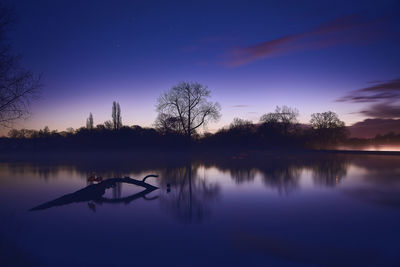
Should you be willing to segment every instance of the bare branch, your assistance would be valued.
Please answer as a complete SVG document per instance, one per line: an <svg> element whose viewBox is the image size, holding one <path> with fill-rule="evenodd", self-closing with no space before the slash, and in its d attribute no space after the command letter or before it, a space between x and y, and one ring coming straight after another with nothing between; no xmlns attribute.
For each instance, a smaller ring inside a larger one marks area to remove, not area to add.
<svg viewBox="0 0 400 267"><path fill-rule="evenodd" d="M180 82L169 90L161 95L158 100L157 109L159 113L156 122L156 126L160 127L169 127L168 131L175 129L175 131L181 131L189 137L201 126L206 125L208 121L214 120L218 120L220 116L220 104L207 101L210 96L210 91L207 87L195 82ZM176 120L179 120L181 127L176 127Z"/></svg>
<svg viewBox="0 0 400 267"><path fill-rule="evenodd" d="M5 34L13 20L12 17L12 11L1 3L0 4L0 126L6 127L10 127L14 121L28 116L31 99L36 98L42 86L40 76L36 77L31 72L24 69L19 65L19 57L11 54L11 50L9 45L5 43L6 39Z"/></svg>

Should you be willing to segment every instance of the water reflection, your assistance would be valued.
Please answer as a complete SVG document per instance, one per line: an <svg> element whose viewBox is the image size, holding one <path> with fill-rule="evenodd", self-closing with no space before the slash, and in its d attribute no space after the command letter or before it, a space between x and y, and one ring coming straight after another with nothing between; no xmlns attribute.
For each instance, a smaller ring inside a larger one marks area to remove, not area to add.
<svg viewBox="0 0 400 267"><path fill-rule="evenodd" d="M185 222L191 222L202 221L205 217L210 216L212 203L218 199L221 189L219 181L211 182L205 177L201 177L197 171L201 168L214 168L223 173L228 173L230 178L239 186L244 183L255 183L258 177L264 186L274 190L279 194L287 195L299 190L302 174L306 171L310 172L314 185L332 187L339 185L346 176L350 164L369 171L362 178L367 182L364 186L351 189L346 189L348 194L367 201L394 207L400 206L400 199L396 193L400 186L397 178L400 176L400 170L391 168L398 163L398 157L392 156L382 156L378 158L374 156L365 156L361 159L343 155L327 155L282 156L252 157L245 154L232 157L174 158L167 161L163 160L137 160L133 163L129 161L102 159L95 161L58 162L58 161L20 163L2 163L2 168L15 175L23 177L33 173L37 177L47 180L56 179L61 173L67 176L79 175L83 178L95 174L104 177L123 177L127 175L136 176L148 172L154 172L160 174L160 179L156 182L161 189L160 194L160 204L166 211L179 220ZM112 189L112 199L121 199L122 184L118 182ZM88 206L92 211L96 210L95 202L89 202Z"/></svg>
<svg viewBox="0 0 400 267"><path fill-rule="evenodd" d="M313 177L315 184L327 186L334 186L340 183L341 179L346 176L348 165L352 161L351 157L341 155L317 156L307 155L279 157L274 156L258 158L249 157L245 154L238 157L224 157L194 158L190 159L186 158L176 158L168 161L164 161L149 159L139 161L128 160L122 161L104 160L100 159L96 161L74 161L63 162L53 161L41 162L3 163L2 168L8 169L8 172L21 176L25 174L35 174L35 176L46 179L57 178L62 173L72 176L78 173L83 178L95 174L102 177L123 177L127 175L135 175L152 172L162 173L161 178L161 183L166 179L171 180L171 184L184 180L182 177L187 177L191 175L196 178L198 168L202 167L209 168L214 167L224 173L229 173L230 178L238 184L254 181L257 175L262 175L265 186L275 188L280 192L292 192L298 185L298 180L302 171L309 170L313 173Z"/></svg>
<svg viewBox="0 0 400 267"><path fill-rule="evenodd" d="M40 266L38 259L34 258L36 257L25 251L20 247L12 240L6 238L0 234L0 262L2 266Z"/></svg>
<svg viewBox="0 0 400 267"><path fill-rule="evenodd" d="M210 209L211 203L217 199L220 192L220 186L216 183L210 183L205 177L201 177L198 173L199 168L199 164L191 164L191 162L187 162L185 166L164 169L161 173L161 185L162 191L160 203L166 210L180 221L189 223L192 222L200 222L210 214Z"/></svg>
<svg viewBox="0 0 400 267"><path fill-rule="evenodd" d="M200 162L208 167L215 167L221 171L229 173L231 178L238 184L246 182L253 182L258 175L261 175L263 183L268 187L277 190L279 194L288 194L294 192L299 186L300 177L303 171L308 170L312 172L313 179L315 184L326 186L336 186L341 182L342 178L346 176L348 166L350 161L349 157L334 155L326 155L317 157L308 155L292 156L281 157L276 156L259 158L249 157L245 154L232 159L218 160L205 160Z"/></svg>
<svg viewBox="0 0 400 267"><path fill-rule="evenodd" d="M363 171L362 180L363 182L361 186L346 189L345 192L349 195L361 200L378 205L399 209L400 207L400 161L399 157L385 156L377 157L371 156L367 156L360 159L355 159L352 161L353 165L359 168Z"/></svg>
<svg viewBox="0 0 400 267"><path fill-rule="evenodd" d="M283 194L288 194L294 191L298 188L299 179L302 169L301 167L288 164L289 165L281 164L276 165L271 165L265 166L260 170L263 176L263 181L265 185L272 188L276 188L280 194L285 193Z"/></svg>
<svg viewBox="0 0 400 267"><path fill-rule="evenodd" d="M35 263L37 258L44 266L58 266L61 261L67 266L92 265L123 265L135 258L135 265L145 266L150 257L155 266L165 265L182 266L192 265L203 266L305 266L388 265L397 266L400 261L397 249L400 199L400 157L394 156L308 155L258 155L242 154L237 156L186 157L162 159L148 157L132 159L99 159L87 161L42 161L23 163L0 163L0 199L4 205L0 206L0 249L0 260L3 250L13 257L17 254ZM110 177L142 177L152 172L160 177L145 181L158 189L152 191L116 180L110 187L95 187ZM103 177L103 181L95 182L87 181L87 176ZM34 205L39 212L25 212ZM92 244L114 244L111 246L96 246ZM72 256L66 259L64 250ZM160 257L152 257L155 250ZM104 254L111 257L97 257Z"/></svg>
<svg viewBox="0 0 400 267"><path fill-rule="evenodd" d="M67 176L78 174L83 178L88 176L99 177L122 177L126 175L136 176L145 172L154 172L160 175L159 180L154 182L161 188L159 195L159 201L161 208L178 220L187 223L200 222L212 214L212 204L218 200L221 190L221 185L219 181L212 182L204 175L199 175L199 169L215 167L220 172L229 173L229 177L239 186L244 183L255 183L258 176L262 185L274 190L279 194L288 195L299 189L303 171L310 171L315 185L332 187L338 185L346 175L348 166L351 161L349 157L333 155L328 155L316 157L308 155L304 156L283 156L251 157L244 153L238 156L230 157L176 158L168 161L150 160L141 161L136 160L134 164L130 161L100 159L97 163L92 161L62 162L44 162L15 163L7 164L8 171L22 176L28 173L32 173L46 180L58 177L62 173ZM96 211L96 205L104 203L128 203L134 200L145 197L148 192L140 193L125 197L121 197L123 183L116 183L111 187L112 195L111 199L105 198L101 190L95 193L82 190L50 202L50 206L86 201L90 210ZM365 194L359 190L352 194L361 196ZM87 186L93 185L93 182L87 181Z"/></svg>
<svg viewBox="0 0 400 267"><path fill-rule="evenodd" d="M323 158L318 158L312 166L313 178L315 184L320 185L332 187L338 185L346 175L348 166L349 165L348 160L338 157L332 157L328 160Z"/></svg>
<svg viewBox="0 0 400 267"><path fill-rule="evenodd" d="M379 263L379 256L377 252L372 249L358 248L348 248L340 244L324 244L323 246L319 245L311 244L302 240L291 239L274 236L262 236L248 232L233 233L233 242L237 247L251 251L255 251L268 254L298 264L305 264L313 266L374 266Z"/></svg>

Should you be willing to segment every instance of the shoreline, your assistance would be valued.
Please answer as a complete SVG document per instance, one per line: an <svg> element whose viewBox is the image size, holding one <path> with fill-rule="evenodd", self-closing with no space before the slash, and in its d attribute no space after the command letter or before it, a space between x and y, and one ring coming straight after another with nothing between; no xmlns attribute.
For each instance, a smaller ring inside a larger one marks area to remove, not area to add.
<svg viewBox="0 0 400 267"><path fill-rule="evenodd" d="M339 155L365 155L388 156L400 156L400 151L381 151L359 150L310 149L300 150L302 149L292 150L285 149L279 150L253 150L213 149L161 150L152 149L146 150L117 150L99 149L97 150L80 150L56 151L52 150L44 151L0 151L0 161L4 162L17 161L54 160L95 160L108 159L121 160L125 159L142 161L151 160L161 160L172 161L183 159L220 158L232 158L232 159L245 157L247 160L273 157L309 156L322 155L320 156Z"/></svg>

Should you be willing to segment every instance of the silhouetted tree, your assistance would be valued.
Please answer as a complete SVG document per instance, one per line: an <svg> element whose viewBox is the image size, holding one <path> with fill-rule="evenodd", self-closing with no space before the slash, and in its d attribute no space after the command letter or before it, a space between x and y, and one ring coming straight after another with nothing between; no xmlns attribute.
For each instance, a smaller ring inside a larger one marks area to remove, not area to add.
<svg viewBox="0 0 400 267"><path fill-rule="evenodd" d="M16 129L12 129L8 132L8 136L11 138L21 138L20 131Z"/></svg>
<svg viewBox="0 0 400 267"><path fill-rule="evenodd" d="M44 138L46 138L50 136L51 134L51 132L48 126L45 126L43 129L39 130L39 134L38 132L39 137Z"/></svg>
<svg viewBox="0 0 400 267"><path fill-rule="evenodd" d="M13 122L29 114L29 107L31 99L35 97L41 87L40 77L35 77L32 72L26 70L19 65L19 58L11 54L10 46L6 41L6 33L12 21L12 13L10 9L0 2L0 126L8 126Z"/></svg>
<svg viewBox="0 0 400 267"><path fill-rule="evenodd" d="M86 128L90 130L93 130L94 126L93 116L92 113L90 113L88 118L86 122Z"/></svg>
<svg viewBox="0 0 400 267"><path fill-rule="evenodd" d="M114 101L113 103L112 110L112 128L115 130L117 130L121 128L122 126L122 122L120 106L118 102Z"/></svg>
<svg viewBox="0 0 400 267"><path fill-rule="evenodd" d="M312 113L310 122L313 128L316 129L329 129L333 128L344 127L345 126L344 122L340 120L337 114L331 111L327 111L329 112L317 113Z"/></svg>
<svg viewBox="0 0 400 267"><path fill-rule="evenodd" d="M253 146L257 143L255 134L257 129L255 125L251 121L238 118L234 118L234 119L225 133L223 138L225 142L231 143L231 147L233 145L238 146L244 148L249 148Z"/></svg>
<svg viewBox="0 0 400 267"><path fill-rule="evenodd" d="M74 128L70 127L69 127L66 129L67 133L72 134L75 132Z"/></svg>
<svg viewBox="0 0 400 267"><path fill-rule="evenodd" d="M184 134L185 132L180 120L179 117L174 117L164 113L160 113L157 117L155 124L155 127L165 134L170 133Z"/></svg>
<svg viewBox="0 0 400 267"><path fill-rule="evenodd" d="M280 131L284 134L288 134L290 131L294 130L296 125L297 125L297 118L299 114L298 110L297 109L284 106L281 107L277 106L274 113L268 113L261 116L260 121L264 126L267 126L271 128L274 128Z"/></svg>
<svg viewBox="0 0 400 267"><path fill-rule="evenodd" d="M211 92L207 87L195 82L181 82L168 91L162 94L158 99L157 110L159 114L156 121L156 125L165 125L165 122L172 121L173 129L181 131L190 139L192 136L200 126L205 126L210 121L215 121L219 119L221 115L220 112L220 105L216 102L206 101L210 96ZM179 121L179 128L176 124L176 121Z"/></svg>
<svg viewBox="0 0 400 267"><path fill-rule="evenodd" d="M239 129L248 130L254 126L252 122L251 121L238 118L234 118L232 123L230 124L230 128L233 129Z"/></svg>
<svg viewBox="0 0 400 267"><path fill-rule="evenodd" d="M18 129L12 129L8 132L8 136L11 138L30 138L34 137L37 132L36 130L24 129L16 130Z"/></svg>
<svg viewBox="0 0 400 267"><path fill-rule="evenodd" d="M316 140L325 144L335 143L343 140L346 138L347 132L344 122L340 120L337 114L331 111L320 113L312 113L310 122L314 131L314 137Z"/></svg>
<svg viewBox="0 0 400 267"><path fill-rule="evenodd" d="M104 125L105 129L111 130L115 128L114 127L113 121L109 120L108 120L104 122Z"/></svg>

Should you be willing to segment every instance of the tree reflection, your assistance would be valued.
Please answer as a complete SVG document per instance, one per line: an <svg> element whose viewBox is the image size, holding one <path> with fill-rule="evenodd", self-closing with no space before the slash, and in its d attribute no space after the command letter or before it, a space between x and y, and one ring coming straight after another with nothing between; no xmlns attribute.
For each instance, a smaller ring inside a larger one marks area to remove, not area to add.
<svg viewBox="0 0 400 267"><path fill-rule="evenodd" d="M314 184L326 186L330 186L330 187L338 185L345 176L346 177L348 164L347 161L339 157L335 157L328 160L326 159L319 159L313 164L311 168L313 173L313 178Z"/></svg>
<svg viewBox="0 0 400 267"><path fill-rule="evenodd" d="M71 165L61 165L63 164L54 165L42 163L25 162L19 163L21 162L14 162L12 163L3 163L1 167L8 169L8 172L21 177L27 177L25 176L31 177L32 174L39 177L43 178L44 180L48 180L59 176L61 171L63 171L69 175L73 174L75 170L75 166Z"/></svg>
<svg viewBox="0 0 400 267"><path fill-rule="evenodd" d="M257 173L257 169L250 167L249 167L237 165L236 166L232 166L232 168L230 168L230 175L233 180L238 184L240 184L246 182L251 182L254 180Z"/></svg>
<svg viewBox="0 0 400 267"><path fill-rule="evenodd" d="M210 182L209 177L199 175L199 168L205 168L206 172L211 168L215 168L219 171L227 174L236 184L260 182L267 187L274 190L283 195L291 194L299 189L301 178L306 170L310 172L314 185L331 186L337 186L347 174L347 169L352 161L357 164L357 160L344 155L309 154L277 155L248 154L242 153L238 155L228 153L224 155L193 155L190 159L184 155L176 155L169 158L162 157L128 156L124 154L114 154L108 157L91 157L85 160L78 160L78 158L73 161L61 160L42 161L23 163L4 163L0 166L2 170L11 175L21 174L22 177L33 177L30 175L46 179L73 176L77 176L85 180L94 173L105 178L113 177L136 176L141 173L150 172L160 174L160 186L162 190L160 198L161 204L174 216L185 222L201 221L210 214L210 205L220 194L219 184ZM122 183L112 188L112 199L121 199ZM394 171L389 171L386 180L391 177ZM371 166L375 166L373 159L367 162ZM380 174L385 173L383 168L378 168ZM369 159L364 157L365 162Z"/></svg>
<svg viewBox="0 0 400 267"><path fill-rule="evenodd" d="M229 173L232 180L239 184L246 182L253 182L259 175L263 183L268 187L277 190L279 194L289 194L295 191L299 188L299 184L303 171L310 170L312 174L314 184L326 186L335 186L340 183L342 179L346 176L349 159L342 155L326 155L317 157L314 155L272 156L262 157L253 157L246 154L242 154L239 156L235 156L228 158L203 159L198 161L206 167L214 167L223 172Z"/></svg>
<svg viewBox="0 0 400 267"><path fill-rule="evenodd" d="M303 168L298 166L294 166L286 164L274 165L276 164L272 164L263 167L259 170L262 174L262 180L265 185L272 188L276 188L279 194L288 194L294 191L299 187L299 183L301 172Z"/></svg>
<svg viewBox="0 0 400 267"><path fill-rule="evenodd" d="M220 190L219 184L208 182L206 178L198 176L198 165L188 162L183 166L165 169L161 175L162 178L161 183L162 192L160 196L160 204L168 210L177 219L186 223L199 222L210 215L210 202L215 201L218 197Z"/></svg>

